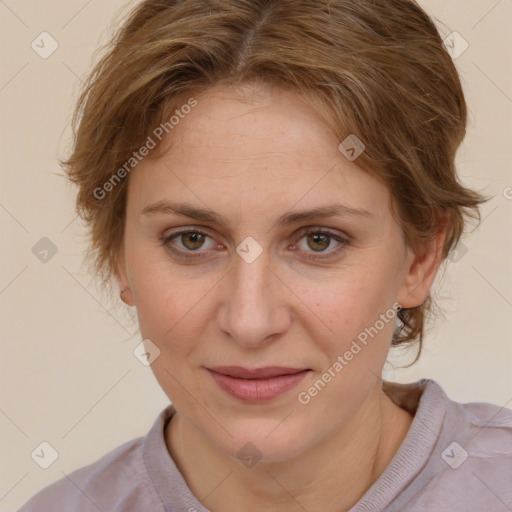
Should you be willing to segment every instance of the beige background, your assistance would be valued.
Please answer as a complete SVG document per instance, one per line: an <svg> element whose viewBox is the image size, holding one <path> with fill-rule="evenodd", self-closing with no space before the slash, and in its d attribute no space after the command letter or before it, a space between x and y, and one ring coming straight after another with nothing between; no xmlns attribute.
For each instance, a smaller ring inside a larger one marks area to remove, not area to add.
<svg viewBox="0 0 512 512"><path fill-rule="evenodd" d="M93 51L109 36L112 17L133 4L122 1L76 0L70 1L0 0L2 55L0 82L2 165L0 207L3 246L0 279L0 313L3 330L0 375L0 430L1 436L0 511L15 510L41 487L94 460L128 439L145 434L167 401L148 368L142 365L131 352L140 341L134 326L120 307L113 308L81 263L84 246L83 228L74 215L73 190L61 177L56 158L64 155L69 145L69 123L80 80L92 62ZM469 134L457 158L462 181L494 197L483 208L483 224L465 241L460 260L449 263L446 276L435 284L446 312L429 335L421 361L407 371L386 367L386 378L406 382L425 377L437 379L452 398L461 401L488 401L512 407L512 199L511 148L512 106L511 37L512 4L510 0L422 0L421 5L445 24L439 28L444 37L457 30L470 46L457 60L470 108ZM44 440L55 448L60 456L47 470L42 469L31 459L31 453ZM30 46L42 31L48 31L60 46L51 56L44 60ZM31 250L42 237L48 237L58 250L45 264Z"/></svg>

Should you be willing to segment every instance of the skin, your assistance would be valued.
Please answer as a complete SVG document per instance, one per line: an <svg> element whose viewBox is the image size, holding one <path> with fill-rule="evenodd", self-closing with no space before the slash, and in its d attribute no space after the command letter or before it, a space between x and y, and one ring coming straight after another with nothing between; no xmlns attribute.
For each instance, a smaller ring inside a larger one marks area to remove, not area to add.
<svg viewBox="0 0 512 512"><path fill-rule="evenodd" d="M402 442L414 418L392 402L382 391L381 373L390 345L395 321L390 322L307 404L298 403L298 393L308 389L350 346L359 333L376 322L396 302L405 308L423 304L439 267L443 232L417 255L405 244L402 230L391 215L389 189L340 153L337 139L307 101L292 92L260 86L243 90L217 86L196 97L199 103L171 132L173 144L157 158L145 158L129 177L125 235L117 281L127 304L136 306L141 334L159 348L160 354L151 367L159 383L177 410L165 433L168 449L193 493L212 511L344 511L354 505L384 470ZM237 365L246 367L285 366L312 370L297 387L264 404L245 403L224 393L204 368L219 365ZM280 215L335 203L366 210L370 215L340 215L275 226ZM140 213L148 206L162 200L187 203L222 215L224 222L204 221L167 212ZM255 239L263 252L249 264L235 250L248 235ZM240 461L236 453L250 441L258 462L250 467ZM174 234L179 228L206 232L205 239L176 236L162 246L162 237ZM349 241L344 243L303 233L307 227L323 229ZM203 258L187 259L170 251L169 246L187 255L201 253Z"/></svg>

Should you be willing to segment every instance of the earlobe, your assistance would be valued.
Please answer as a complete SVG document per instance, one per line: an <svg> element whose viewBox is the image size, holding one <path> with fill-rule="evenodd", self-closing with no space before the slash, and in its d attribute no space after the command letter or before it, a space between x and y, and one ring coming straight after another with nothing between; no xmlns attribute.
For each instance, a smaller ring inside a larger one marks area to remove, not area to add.
<svg viewBox="0 0 512 512"><path fill-rule="evenodd" d="M408 270L400 293L397 300L403 308L411 308L416 307L424 303L428 296L430 290L442 261L443 248L446 232L445 224L440 232L431 241L426 244L420 252L415 251L409 247L407 260Z"/></svg>
<svg viewBox="0 0 512 512"><path fill-rule="evenodd" d="M128 280L124 272L117 272L115 279L118 285L120 290L119 295L122 301L129 306L133 306L135 305L132 291L128 283Z"/></svg>
<svg viewBox="0 0 512 512"><path fill-rule="evenodd" d="M120 291L120 297L122 301L126 304L130 306L134 306L133 296L130 288L126 287Z"/></svg>
<svg viewBox="0 0 512 512"><path fill-rule="evenodd" d="M134 306L135 304L132 291L130 287L128 278L125 266L124 257L123 251L121 251L118 264L118 268L115 276L115 280L120 290L119 294L122 301L129 306Z"/></svg>

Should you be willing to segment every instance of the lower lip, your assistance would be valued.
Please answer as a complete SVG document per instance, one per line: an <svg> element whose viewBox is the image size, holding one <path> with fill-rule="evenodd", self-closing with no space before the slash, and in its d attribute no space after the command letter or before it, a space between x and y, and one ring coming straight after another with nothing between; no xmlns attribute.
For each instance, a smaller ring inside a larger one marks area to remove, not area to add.
<svg viewBox="0 0 512 512"><path fill-rule="evenodd" d="M211 375L220 388L230 395L242 401L255 403L268 401L273 399L298 385L299 382L305 377L309 370L305 370L296 374L284 375L263 379L245 379L237 378L217 373L211 370L208 370Z"/></svg>

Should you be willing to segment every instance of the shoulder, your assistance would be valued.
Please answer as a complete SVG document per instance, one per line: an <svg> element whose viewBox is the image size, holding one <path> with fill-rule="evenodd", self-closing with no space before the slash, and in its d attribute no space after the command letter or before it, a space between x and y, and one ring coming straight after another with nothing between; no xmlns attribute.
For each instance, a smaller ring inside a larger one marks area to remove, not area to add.
<svg viewBox="0 0 512 512"><path fill-rule="evenodd" d="M102 510L116 512L143 509L149 505L152 510L159 511L159 499L146 470L143 455L143 448L144 438L140 437L129 441L119 446L96 461L63 476L62 478L41 490L19 509L19 512L57 512L62 511L85 512Z"/></svg>
<svg viewBox="0 0 512 512"><path fill-rule="evenodd" d="M466 441L475 451L474 455L480 454L480 449L485 449L486 453L500 453L512 458L512 410L504 406L487 402L479 402L459 403L446 397L446 405L445 428L454 436Z"/></svg>
<svg viewBox="0 0 512 512"><path fill-rule="evenodd" d="M452 414L448 417L452 422L451 432L454 442L461 445L462 457L467 457L469 467L474 474L481 474L499 481L505 477L504 482L508 482L508 487L512 491L512 453L512 410L492 403L480 402L463 403L451 402ZM510 492L510 499L512 503L512 492Z"/></svg>
<svg viewBox="0 0 512 512"><path fill-rule="evenodd" d="M438 383L429 379L423 379L425 401L442 411L443 416L442 427L439 433L439 439L444 441L451 440L461 446L473 461L494 459L495 464L500 460L511 475L512 469L512 410L504 406L486 402L478 402L460 403L449 398Z"/></svg>
<svg viewBox="0 0 512 512"><path fill-rule="evenodd" d="M449 398L435 381L424 379L424 385L429 392L424 396L429 401L436 401L443 414L443 419L436 444L431 454L429 462L423 470L423 489L413 502L419 511L436 509L457 510L463 508L468 511L497 510L505 504L512 506L512 410L500 405L483 402L460 403Z"/></svg>
<svg viewBox="0 0 512 512"><path fill-rule="evenodd" d="M467 512L480 512L484 510L501 510L504 504L512 505L512 410L496 404L480 402L461 403L451 399L437 382L431 379L422 379L416 382L405 384L401 383L385 382L384 390L396 404L410 412L415 417L410 429L396 456L365 498L353 512L367 510L367 504L378 506L387 512L400 512L412 510L419 512L463 510Z"/></svg>

